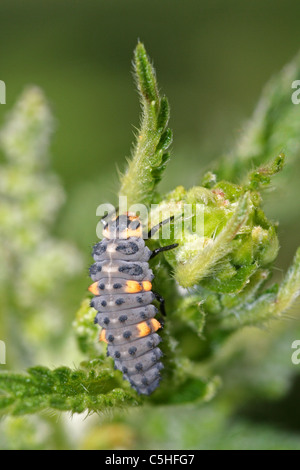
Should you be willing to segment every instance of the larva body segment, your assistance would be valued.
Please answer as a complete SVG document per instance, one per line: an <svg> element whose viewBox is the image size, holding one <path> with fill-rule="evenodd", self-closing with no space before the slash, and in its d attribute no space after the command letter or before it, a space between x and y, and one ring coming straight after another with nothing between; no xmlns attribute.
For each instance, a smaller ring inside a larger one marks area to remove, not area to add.
<svg viewBox="0 0 300 470"><path fill-rule="evenodd" d="M108 355L114 358L114 359L118 359L122 358L122 362L123 361L131 360L139 357L143 355L150 350L154 349L161 341L160 337L157 333L153 333L147 337L136 339L138 340L132 340L129 345L126 343L121 345L117 345L109 344L107 349Z"/></svg>
<svg viewBox="0 0 300 470"><path fill-rule="evenodd" d="M107 254L109 254L110 258L119 260L134 261L136 260L141 262L148 261L151 254L151 251L146 247L143 238L131 237L131 239L121 240L123 239L116 239L118 240L104 238L103 240L95 245L93 249L93 257L95 261L99 261L107 259Z"/></svg>
<svg viewBox="0 0 300 470"><path fill-rule="evenodd" d="M90 269L90 275L93 281L98 281L102 278L106 278L113 279L118 277L123 279L139 281L146 280L152 281L154 277L153 273L149 266L147 262L116 260L118 259L108 258L107 259L97 262L92 265ZM106 255L109 256L109 253Z"/></svg>
<svg viewBox="0 0 300 470"><path fill-rule="evenodd" d="M148 262L152 253L146 246L142 236L141 226L138 217L125 215L120 215L114 220L106 224L103 231L104 239L93 247L93 257L95 262L90 269L90 273L93 283L89 289L94 295L91 304L97 311L95 322L101 326L100 340L107 343L107 354L114 359L116 369L122 371L124 377L138 393L148 395L156 389L160 380L160 370L164 367L160 360L162 354L161 350L157 347L161 340L156 331L161 328L161 324L154 318L157 312L156 308L152 303L155 298L152 288L153 273Z"/></svg>
<svg viewBox="0 0 300 470"><path fill-rule="evenodd" d="M146 320L152 318L157 314L157 310L154 305L150 304L142 307L126 310L114 312L110 312L109 316L105 313L98 313L96 317L97 319L97 323L103 328L107 328L109 324L111 327L119 327L121 322L124 326L133 325Z"/></svg>
<svg viewBox="0 0 300 470"><path fill-rule="evenodd" d="M150 304L155 298L154 294L151 292L145 292L143 293L138 293L136 294L132 293L118 294L120 293L113 294L101 295L96 297L92 300L91 304L97 311L101 313L105 313L119 311L124 309L128 309Z"/></svg>

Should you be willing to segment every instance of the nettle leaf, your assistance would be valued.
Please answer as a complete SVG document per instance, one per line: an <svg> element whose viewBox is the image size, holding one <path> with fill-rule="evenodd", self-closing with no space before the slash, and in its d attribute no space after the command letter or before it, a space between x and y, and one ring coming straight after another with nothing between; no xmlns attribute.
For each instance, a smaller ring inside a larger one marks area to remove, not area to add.
<svg viewBox="0 0 300 470"><path fill-rule="evenodd" d="M153 397L152 402L156 404L180 405L182 404L202 402L207 402L213 399L217 393L221 385L221 381L219 377L215 377L211 379L207 379L194 377L187 377L184 381L173 390L172 394L168 393L167 395L164 391L158 391L157 394Z"/></svg>
<svg viewBox="0 0 300 470"><path fill-rule="evenodd" d="M159 93L155 71L146 52L144 45L138 42L134 55L134 65L137 87L140 93L142 109L142 118L131 160L129 161L127 170L121 177L121 186L119 195L127 197L128 207L136 203L142 203L149 205L154 199L156 187L161 178L169 159L169 154L167 151L172 142L173 137L172 132L168 125L170 114L169 103L165 96L161 97Z"/></svg>
<svg viewBox="0 0 300 470"><path fill-rule="evenodd" d="M299 79L300 73L300 54L298 53L294 59L281 70L278 74L274 75L264 88L258 103L250 120L245 123L243 131L236 143L228 153L217 162L215 171L219 179L236 182L244 178L251 169L258 167L264 168L265 164L269 165L269 162L284 148L285 153L291 163L298 157L300 145L299 136L300 114L297 106L293 105L291 100L292 90L291 86L293 82Z"/></svg>
<svg viewBox="0 0 300 470"><path fill-rule="evenodd" d="M250 277L254 274L257 269L257 265L253 264L248 266L246 265L239 268L233 276L228 279L220 279L216 276L206 281L201 282L203 286L209 289L214 292L232 294L236 294L243 290L244 287L249 283Z"/></svg>
<svg viewBox="0 0 300 470"><path fill-rule="evenodd" d="M219 235L188 261L179 263L175 270L175 277L181 286L186 287L191 287L202 280L204 278L210 275L215 265L227 255L231 251L232 247L231 243L243 225L246 221L249 214L249 200L247 192L240 200L236 208L236 209L228 223L223 229Z"/></svg>
<svg viewBox="0 0 300 470"><path fill-rule="evenodd" d="M256 190L264 187L269 185L271 181L271 177L280 172L283 168L285 161L285 156L282 152L272 161L263 166L258 167L256 170L250 172L248 176L249 184L249 189Z"/></svg>
<svg viewBox="0 0 300 470"><path fill-rule="evenodd" d="M137 405L139 400L135 392L129 388L124 390L121 377L100 359L81 364L81 369L73 370L66 367L61 367L53 370L40 366L29 368L26 374L19 374L8 372L0 373L0 412L15 415L22 415L35 413L47 410L68 411L72 413L93 412L103 412L109 409Z"/></svg>
<svg viewBox="0 0 300 470"><path fill-rule="evenodd" d="M204 301L200 295L188 295L182 299L178 304L176 314L178 317L184 321L201 337L203 331L205 326L205 314L203 310L202 305Z"/></svg>
<svg viewBox="0 0 300 470"><path fill-rule="evenodd" d="M76 317L73 323L73 327L77 341L78 346L81 351L85 354L92 358L98 356L101 352L100 346L98 347L97 342L98 328L94 323L94 319L97 312L90 305L90 298L86 298L82 303L78 311L77 312Z"/></svg>
<svg viewBox="0 0 300 470"><path fill-rule="evenodd" d="M289 269L280 287L276 284L271 288L268 289L252 302L247 304L247 309L236 311L234 315L230 315L222 321L222 326L228 329L235 329L243 326L262 325L271 320L282 316L293 304L300 294L300 248L298 248L291 267Z"/></svg>

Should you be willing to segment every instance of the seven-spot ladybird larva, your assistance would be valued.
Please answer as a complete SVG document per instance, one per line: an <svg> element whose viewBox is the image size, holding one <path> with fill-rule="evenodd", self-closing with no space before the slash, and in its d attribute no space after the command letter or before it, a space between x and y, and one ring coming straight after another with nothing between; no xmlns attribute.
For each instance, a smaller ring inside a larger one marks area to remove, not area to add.
<svg viewBox="0 0 300 470"><path fill-rule="evenodd" d="M174 244L151 251L145 244L141 222L136 215L125 214L117 216L114 220L104 221L103 240L95 245L93 249L93 257L95 262L90 269L90 276L94 282L88 289L95 295L90 304L98 311L95 320L102 328L99 340L108 343L107 354L114 359L115 367L121 371L124 377L139 394L149 395L156 389L160 381L160 370L164 367L160 361L162 354L161 350L157 347L161 340L160 336L156 333L162 326L159 321L154 318L158 310L152 303L156 299L160 301L162 314L164 311L164 301L160 296L152 291L153 272L149 267L148 260L161 252L175 248L179 244ZM149 233L150 237L167 221L163 221L152 229Z"/></svg>

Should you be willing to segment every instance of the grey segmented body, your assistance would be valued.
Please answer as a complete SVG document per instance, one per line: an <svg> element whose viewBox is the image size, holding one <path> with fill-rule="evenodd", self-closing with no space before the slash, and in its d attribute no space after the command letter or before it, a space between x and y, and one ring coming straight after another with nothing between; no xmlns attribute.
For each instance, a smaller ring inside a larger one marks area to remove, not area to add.
<svg viewBox="0 0 300 470"><path fill-rule="evenodd" d="M160 360L162 353L158 346L161 340L160 336L156 332L162 325L154 318L157 312L156 308L152 303L156 296L151 289L151 282L154 276L148 262L152 253L146 246L144 240L140 237L130 237L126 239L115 238L111 239L105 238L94 246L93 255L95 262L90 269L90 275L94 283L90 289L95 295L91 304L98 312L94 321L103 328L99 339L108 343L107 352L114 360L115 367L123 372L123 376L139 394L149 395L156 389L160 381L160 370L164 367Z"/></svg>

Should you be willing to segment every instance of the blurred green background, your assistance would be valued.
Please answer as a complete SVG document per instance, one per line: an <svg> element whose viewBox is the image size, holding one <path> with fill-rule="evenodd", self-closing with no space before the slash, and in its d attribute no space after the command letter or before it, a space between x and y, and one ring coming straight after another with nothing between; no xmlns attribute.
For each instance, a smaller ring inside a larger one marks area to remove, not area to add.
<svg viewBox="0 0 300 470"><path fill-rule="evenodd" d="M124 170L125 157L129 156L135 128L139 123L139 102L132 75L132 54L138 38L143 41L156 67L161 90L168 96L171 106L171 127L174 132L172 159L161 185L161 190L169 190L179 184L190 186L197 183L213 161L230 150L232 144L239 137L243 123L252 113L265 83L294 57L300 47L299 19L300 5L297 0L281 0L241 2L237 0L190 0L184 2L177 0L152 1L132 0L97 1L93 0L25 0L1 0L0 11L1 64L0 79L5 81L7 88L7 104L0 107L0 123L26 85L34 84L44 89L57 123L51 150L53 171L58 174L68 197L54 229L54 234L76 244L83 256L86 267L91 263L90 248L96 240L96 207L103 202L115 202L118 189L117 169ZM134 411L127 416L90 418L89 425L80 416L64 423L64 438L60 432L47 437L41 447L126 448L300 448L300 417L295 415L296 397L300 387L298 379L285 380L293 370L290 361L290 344L297 336L297 329L288 327L286 320L283 331L278 325L266 332L248 330L247 347L243 336L236 338L238 347L233 354L232 366L227 373L223 398L199 407ZM276 264L279 280L290 263L299 241L299 189L300 163L300 158L292 168L287 166L288 184L266 195L266 214L280 221L279 234L282 248ZM68 292L70 320L83 297L89 283L86 269ZM248 407L234 411L227 404L238 392L251 401ZM13 436L21 434L23 423L12 423L11 447L18 446L31 447L28 443L20 444ZM81 430L89 426L88 439L83 432L68 436L79 423ZM262 355L251 355L257 344L261 346ZM256 377L265 384L255 391ZM34 426L34 418L29 418L26 426ZM265 403L275 392L275 401ZM279 391L288 395L277 397L275 391ZM300 310L296 308L291 315L296 317Z"/></svg>

